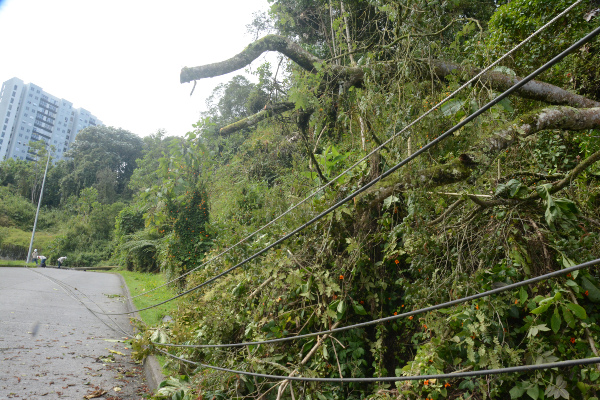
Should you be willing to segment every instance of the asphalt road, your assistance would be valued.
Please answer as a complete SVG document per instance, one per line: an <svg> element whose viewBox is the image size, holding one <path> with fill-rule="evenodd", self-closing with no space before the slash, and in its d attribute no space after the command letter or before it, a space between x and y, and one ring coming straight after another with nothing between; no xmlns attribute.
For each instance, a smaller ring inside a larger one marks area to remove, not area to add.
<svg viewBox="0 0 600 400"><path fill-rule="evenodd" d="M86 396L97 395L96 399L141 399L147 390L141 365L134 363L130 357L130 349L127 340L132 332L128 316L95 316L91 311L119 312L128 311L124 295L123 284L119 275L48 268L0 268L0 399L82 399Z"/></svg>

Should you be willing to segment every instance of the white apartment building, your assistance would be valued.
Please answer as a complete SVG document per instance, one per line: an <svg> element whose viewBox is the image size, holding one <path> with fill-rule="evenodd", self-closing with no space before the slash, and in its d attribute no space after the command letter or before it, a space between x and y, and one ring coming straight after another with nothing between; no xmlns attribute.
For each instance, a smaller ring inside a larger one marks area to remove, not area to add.
<svg viewBox="0 0 600 400"><path fill-rule="evenodd" d="M58 98L42 90L42 88L31 83L25 84L20 78L13 78L4 82L0 91L0 161L11 158L31 161L35 159L35 152L29 148L30 141L43 141L47 144L54 147L54 161L61 160L80 130L90 126L102 125L103 123L86 110L81 108L73 108L73 104L66 100Z"/></svg>

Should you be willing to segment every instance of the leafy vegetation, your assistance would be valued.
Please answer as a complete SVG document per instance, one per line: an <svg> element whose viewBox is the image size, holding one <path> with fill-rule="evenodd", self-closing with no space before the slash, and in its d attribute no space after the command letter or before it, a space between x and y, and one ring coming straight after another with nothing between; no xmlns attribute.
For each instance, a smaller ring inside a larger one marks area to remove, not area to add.
<svg viewBox="0 0 600 400"><path fill-rule="evenodd" d="M59 212L70 222L52 245L51 254L79 254L80 263L93 263L106 257L134 272L160 272L170 279L195 270L173 282L174 292L193 288L244 260L315 217L372 180L378 183L280 244L219 279L182 297L169 322L145 328L135 344L138 357L157 352L157 343L216 344L263 340L314 332L395 315L471 295L600 257L600 141L597 38L537 78L548 83L542 93L534 85L516 93L385 179L381 175L495 97L517 76L525 75L598 25L597 3L584 1L495 69L445 103L446 95L568 6L573 1L480 1L370 0L322 1L274 0L268 15L258 15L250 28L257 39L236 58L251 61L266 49L281 53L279 65L262 64L256 71L257 84L239 76L215 89L199 122L183 137L167 137L163 131L140 140L111 129L104 133L132 143L113 147L124 155L107 164L97 134L84 135L71 162L54 166L54 183L60 187L59 206L49 201L44 213ZM172 355L194 362L271 375L318 377L399 377L501 368L597 356L600 291L598 267L449 308L321 337L236 348L166 348ZM393 384L272 381L208 369L173 359L171 364L183 378L168 378L157 395L162 398L361 399L501 399L598 398L600 375L594 365L457 379L404 381ZM13 199L6 206L6 228L27 226L32 188L23 164L0 163L0 178ZM231 72L243 67L227 62L182 70L182 80L194 80ZM401 135L394 135L426 110L439 108ZM335 177L356 163L342 178Z"/></svg>

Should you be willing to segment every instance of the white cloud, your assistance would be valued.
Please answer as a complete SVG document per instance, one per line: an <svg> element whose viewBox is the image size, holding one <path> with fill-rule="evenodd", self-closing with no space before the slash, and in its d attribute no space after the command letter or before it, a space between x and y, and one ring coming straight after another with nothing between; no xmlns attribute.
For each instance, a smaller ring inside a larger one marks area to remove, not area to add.
<svg viewBox="0 0 600 400"><path fill-rule="evenodd" d="M4 2L0 1L0 31L2 59L0 63L0 82L15 77L39 85L47 92L70 101L76 106L89 110L106 124L127 129L143 137L163 127L171 135L184 135L198 119L200 111L205 109L204 102L217 84L228 81L233 75L199 81L192 97L189 96L192 84L179 84L179 73L181 68L221 61L241 51L252 39L246 32L246 25L251 22L253 12L268 10L268 0L230 0L208 1L173 0L169 1L115 0L9 0Z"/></svg>

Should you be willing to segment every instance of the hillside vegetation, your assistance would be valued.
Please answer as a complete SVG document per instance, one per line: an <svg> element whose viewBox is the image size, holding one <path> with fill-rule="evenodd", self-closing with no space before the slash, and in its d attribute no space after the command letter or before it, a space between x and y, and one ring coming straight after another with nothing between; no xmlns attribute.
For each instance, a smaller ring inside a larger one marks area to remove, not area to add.
<svg viewBox="0 0 600 400"><path fill-rule="evenodd" d="M598 398L600 374L596 364L493 375L393 382L299 382L238 374L202 367L194 363L269 375L335 378L401 377L475 371L598 357L600 306L599 270L596 266L448 308L325 335L275 343L224 348L164 347L156 343L207 345L260 341L311 333L397 315L497 288L600 258L600 42L596 37L529 83L432 147L428 144L599 25L598 2L585 0L495 67L446 101L446 97L575 1L415 0L273 0L268 15L257 14L249 30L256 40L228 61L181 70L182 83L239 71L268 50L280 54L277 64L253 64L256 83L238 75L215 89L199 122L182 139L161 132L142 139L109 127L87 130L78 136L71 160L54 166L54 196L45 201L47 214L62 213L69 222L49 247L52 254L72 253L85 263L108 258L132 271L166 273L179 293L186 291L171 322L145 329L135 345L137 358L162 350L180 358L168 361L183 376L166 380L158 396L176 399L503 399ZM12 161L0 164L0 182L15 195L31 198L31 189L5 177ZM18 226L20 216L12 212L3 226ZM396 165L422 149L427 150L390 174ZM433 107L433 112L406 130L408 125ZM354 192L371 182L376 183L360 193ZM204 282L232 269L208 284Z"/></svg>

